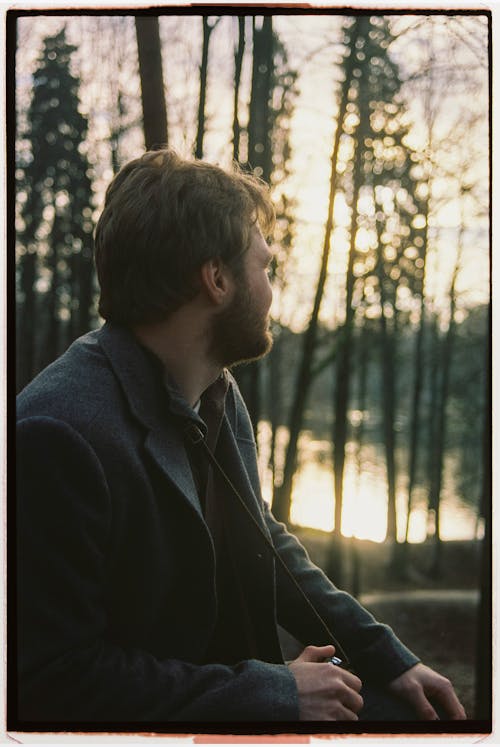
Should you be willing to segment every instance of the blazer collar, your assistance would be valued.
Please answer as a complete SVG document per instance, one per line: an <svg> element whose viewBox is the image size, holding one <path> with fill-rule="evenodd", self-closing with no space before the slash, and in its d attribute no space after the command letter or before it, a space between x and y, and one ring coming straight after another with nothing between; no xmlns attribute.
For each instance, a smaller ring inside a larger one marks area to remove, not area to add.
<svg viewBox="0 0 500 747"><path fill-rule="evenodd" d="M181 420L186 419L195 421L198 425L202 422L198 415L188 404L182 396L175 383L170 377L166 377L161 362L155 355L140 344L128 328L107 323L98 331L98 339L122 388L134 416L147 428L156 428L165 418L165 410Z"/></svg>
<svg viewBox="0 0 500 747"><path fill-rule="evenodd" d="M171 380L166 386L163 368L159 360L141 345L127 328L112 324L106 323L97 334L101 346L121 387L133 415L148 431L145 443L146 448L162 471L176 486L201 517L202 512L185 445L184 432L188 424L194 422L205 434L206 426L195 411L190 408Z"/></svg>

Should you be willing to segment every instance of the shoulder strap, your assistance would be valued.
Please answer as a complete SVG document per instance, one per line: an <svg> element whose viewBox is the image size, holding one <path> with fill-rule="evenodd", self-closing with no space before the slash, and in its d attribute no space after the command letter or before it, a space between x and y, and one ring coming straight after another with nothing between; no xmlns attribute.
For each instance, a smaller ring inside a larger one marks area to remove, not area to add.
<svg viewBox="0 0 500 747"><path fill-rule="evenodd" d="M200 448L214 469L222 478L229 487L232 494L236 499L251 523L257 531L265 545L271 552L289 578L310 611L322 627L331 643L335 648L337 655L330 659L331 663L347 670L353 671L348 658L340 644L336 639L325 621L301 587L281 556L276 549L248 507L246 503L217 459L206 443L204 435L197 425L191 422L185 429L185 434L190 443Z"/></svg>

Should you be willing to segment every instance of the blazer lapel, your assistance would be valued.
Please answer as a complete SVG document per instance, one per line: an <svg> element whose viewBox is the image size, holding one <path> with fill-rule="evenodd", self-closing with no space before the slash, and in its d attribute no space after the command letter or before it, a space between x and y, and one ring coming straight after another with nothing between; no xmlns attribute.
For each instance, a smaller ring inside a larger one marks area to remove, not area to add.
<svg viewBox="0 0 500 747"><path fill-rule="evenodd" d="M145 447L148 452L167 478L180 492L188 501L195 510L201 520L205 523L195 483L192 475L192 471L183 442L176 433L172 434L171 429L165 427L150 430L146 438Z"/></svg>

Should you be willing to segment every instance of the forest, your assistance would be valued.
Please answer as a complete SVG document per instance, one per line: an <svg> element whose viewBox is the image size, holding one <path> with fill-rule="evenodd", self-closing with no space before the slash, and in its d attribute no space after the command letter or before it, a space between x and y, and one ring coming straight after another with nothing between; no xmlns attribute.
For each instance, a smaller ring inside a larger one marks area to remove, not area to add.
<svg viewBox="0 0 500 747"><path fill-rule="evenodd" d="M265 359L233 369L249 409L257 439L264 496L278 519L293 525L334 582L358 594L371 592L368 569L374 546L384 554L382 584L397 591L406 588L459 589L461 578L473 596L469 671L475 671L469 706L478 719L490 712L489 657L484 634L490 624L491 540L491 445L490 118L489 17L487 12L344 12L221 10L219 15L164 10L163 14L85 14L17 12L8 18L15 94L14 170L15 266L15 387L17 392L79 336L103 323L97 312L98 289L93 263L93 233L108 182L124 163L147 149L171 146L181 154L228 165L234 162L268 182L278 218L271 238L274 348Z"/></svg>

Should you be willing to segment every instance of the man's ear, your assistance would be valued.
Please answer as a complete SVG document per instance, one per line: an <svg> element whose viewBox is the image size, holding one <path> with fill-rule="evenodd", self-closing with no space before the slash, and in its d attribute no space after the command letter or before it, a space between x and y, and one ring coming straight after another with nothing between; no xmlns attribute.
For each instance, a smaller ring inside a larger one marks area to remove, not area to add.
<svg viewBox="0 0 500 747"><path fill-rule="evenodd" d="M212 302L217 305L222 305L232 298L234 286L233 274L228 266L219 258L212 258L202 265L200 271L201 285Z"/></svg>

